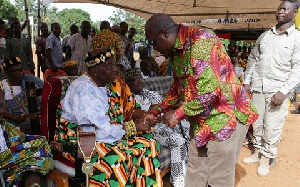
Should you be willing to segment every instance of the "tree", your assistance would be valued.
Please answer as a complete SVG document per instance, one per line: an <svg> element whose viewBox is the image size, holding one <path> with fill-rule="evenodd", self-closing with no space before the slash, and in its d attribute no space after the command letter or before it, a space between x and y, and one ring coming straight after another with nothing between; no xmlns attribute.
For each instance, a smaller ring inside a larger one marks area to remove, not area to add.
<svg viewBox="0 0 300 187"><path fill-rule="evenodd" d="M0 3L0 18L3 19L7 19L11 17L14 17L17 13L18 12L17 8L13 5L7 0L1 0Z"/></svg>
<svg viewBox="0 0 300 187"><path fill-rule="evenodd" d="M132 13L119 9L117 9L117 10L113 12L113 15L109 17L111 24L115 24L118 25L123 21L127 22L127 23L130 29L132 27L136 29L136 34L134 37L135 41L137 42L141 41L145 41L145 28L146 20Z"/></svg>
<svg viewBox="0 0 300 187"><path fill-rule="evenodd" d="M61 28L61 35L62 37L68 34L70 34L70 27L72 24L76 24L79 28L80 26L82 21L90 21L91 23L90 15L89 13L80 9L64 9L58 13L58 23L60 24Z"/></svg>
<svg viewBox="0 0 300 187"><path fill-rule="evenodd" d="M15 6L18 10L17 18L21 21L24 21L26 19L25 12L24 4L24 0L15 0ZM27 0L27 3L29 16L33 16L34 20L34 23L38 22L36 21L37 17L37 2L34 0Z"/></svg>

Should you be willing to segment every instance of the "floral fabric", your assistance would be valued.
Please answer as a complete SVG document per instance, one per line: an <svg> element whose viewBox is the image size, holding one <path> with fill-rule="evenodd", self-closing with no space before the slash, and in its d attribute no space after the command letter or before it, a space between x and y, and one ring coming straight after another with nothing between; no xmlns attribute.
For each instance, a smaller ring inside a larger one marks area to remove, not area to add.
<svg viewBox="0 0 300 187"><path fill-rule="evenodd" d="M222 141L228 139L235 130L238 120L244 124L251 124L255 122L258 116L255 106L249 99L243 87L235 74L233 66L229 58L223 45L214 33L203 29L193 28L180 25L180 28L173 51L172 66L174 81L164 101L151 111L152 114L156 115L169 110L181 100L184 104L175 111L176 117L180 120L188 118L192 126L195 137L195 143L197 147L203 146L210 140Z"/></svg>
<svg viewBox="0 0 300 187"><path fill-rule="evenodd" d="M113 32L108 29L103 29L101 32L96 35L95 36L92 40L91 47L92 50L97 48L112 49L112 50L114 49L117 62L119 61L122 54L121 41L120 35L117 34Z"/></svg>

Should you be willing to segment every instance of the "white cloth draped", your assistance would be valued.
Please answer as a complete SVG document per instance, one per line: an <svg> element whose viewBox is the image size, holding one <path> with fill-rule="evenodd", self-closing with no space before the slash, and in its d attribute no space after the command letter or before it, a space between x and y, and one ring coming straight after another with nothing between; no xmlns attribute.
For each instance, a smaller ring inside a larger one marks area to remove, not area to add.
<svg viewBox="0 0 300 187"><path fill-rule="evenodd" d="M110 119L107 114L109 106L108 101L108 97L106 87L98 87L92 82L88 76L82 75L74 81L72 83L69 87L65 96L61 104L63 109L61 117L69 122L73 123L84 124L94 124L98 127L97 136L97 141L111 144L116 141L119 141L125 134L125 130L123 130L121 125L110 124ZM89 129L82 129L85 131L89 131Z"/></svg>

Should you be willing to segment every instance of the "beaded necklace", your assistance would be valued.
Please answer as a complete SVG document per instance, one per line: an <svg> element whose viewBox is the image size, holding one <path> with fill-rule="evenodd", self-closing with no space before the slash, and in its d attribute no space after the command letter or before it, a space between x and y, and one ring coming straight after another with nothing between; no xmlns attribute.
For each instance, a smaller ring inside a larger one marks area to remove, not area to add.
<svg viewBox="0 0 300 187"><path fill-rule="evenodd" d="M21 86L21 91L24 97L25 97L22 103L17 99L13 92L13 89L8 79L7 78L7 82L10 88L11 94L13 98L17 104L18 106L19 104L19 106L24 108L28 106L28 102L27 98L26 93L24 90L23 86Z"/></svg>

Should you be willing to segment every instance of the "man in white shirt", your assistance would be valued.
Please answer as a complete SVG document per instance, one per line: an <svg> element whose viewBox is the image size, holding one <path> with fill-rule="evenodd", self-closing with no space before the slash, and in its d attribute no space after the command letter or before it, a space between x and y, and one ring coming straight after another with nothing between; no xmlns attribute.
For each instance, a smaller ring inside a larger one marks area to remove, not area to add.
<svg viewBox="0 0 300 187"><path fill-rule="evenodd" d="M78 63L78 72L85 71L87 71L86 67L84 63L85 57L86 59L86 54L90 51L91 43L91 36L89 36L91 29L91 25L89 21L83 21L81 24L81 33L77 33L71 36L68 41L66 51L66 56L73 60L77 61Z"/></svg>
<svg viewBox="0 0 300 187"><path fill-rule="evenodd" d="M262 34L258 39L255 46L251 52L248 61L248 66L245 73L245 77L244 86L246 91L250 91L250 84L252 92L253 102L257 107L259 114L259 118L253 125L256 149L254 154L247 158L242 159L244 163L251 163L260 162L257 171L259 175L268 175L270 164L275 160L277 153L277 146L280 141L286 116L288 113L288 104L290 96L290 91L300 82L300 33L295 27L294 22L294 18L297 12L299 5L298 0L283 0L276 12L277 25Z"/></svg>

